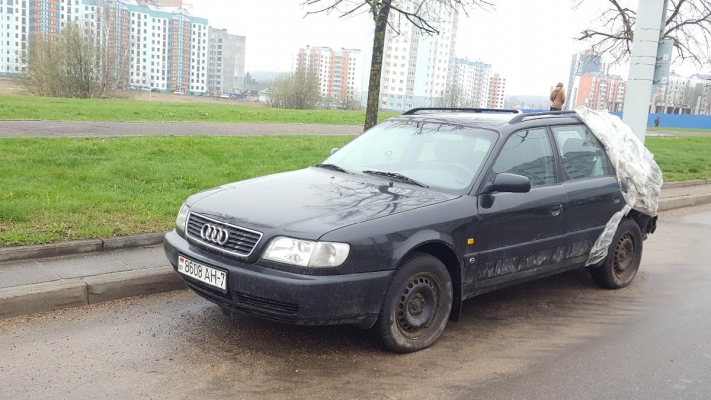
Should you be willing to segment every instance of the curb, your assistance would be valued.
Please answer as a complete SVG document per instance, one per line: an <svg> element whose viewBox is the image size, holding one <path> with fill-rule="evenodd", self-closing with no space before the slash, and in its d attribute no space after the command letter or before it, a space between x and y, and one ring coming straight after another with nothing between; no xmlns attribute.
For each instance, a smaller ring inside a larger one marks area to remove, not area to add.
<svg viewBox="0 0 711 400"><path fill-rule="evenodd" d="M157 245L161 244L166 233L151 233L101 239L81 240L51 243L44 245L35 245L0 248L0 262L25 260L91 253Z"/></svg>
<svg viewBox="0 0 711 400"><path fill-rule="evenodd" d="M695 180L676 182L664 182L661 189L667 189L684 187L704 185L707 184L711 184L711 179L706 180Z"/></svg>
<svg viewBox="0 0 711 400"><path fill-rule="evenodd" d="M704 194L698 195L677 197L669 198L659 201L658 206L658 211L668 211L683 208L698 206L707 204L711 203L711 193L709 194Z"/></svg>
<svg viewBox="0 0 711 400"><path fill-rule="evenodd" d="M0 289L0 319L89 305L129 297L160 293L187 288L183 282L171 266L113 273L93 276L80 279L69 279Z"/></svg>

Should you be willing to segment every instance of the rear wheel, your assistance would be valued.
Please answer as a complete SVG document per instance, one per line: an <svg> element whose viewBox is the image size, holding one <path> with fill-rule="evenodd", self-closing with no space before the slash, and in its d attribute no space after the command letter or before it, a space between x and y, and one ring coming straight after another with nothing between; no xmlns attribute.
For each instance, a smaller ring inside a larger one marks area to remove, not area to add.
<svg viewBox="0 0 711 400"><path fill-rule="evenodd" d="M640 229L637 223L629 219L623 219L618 227L617 231L608 250L608 254L600 265L590 269L591 276L596 283L603 288L616 289L624 287L630 284L636 275L641 261L643 237Z"/></svg>
<svg viewBox="0 0 711 400"><path fill-rule="evenodd" d="M423 253L415 253L406 259L396 273L387 292L375 329L386 347L394 352L405 353L417 351L428 347L438 339L445 327L452 307L453 295L451 278L443 263L434 256Z"/></svg>

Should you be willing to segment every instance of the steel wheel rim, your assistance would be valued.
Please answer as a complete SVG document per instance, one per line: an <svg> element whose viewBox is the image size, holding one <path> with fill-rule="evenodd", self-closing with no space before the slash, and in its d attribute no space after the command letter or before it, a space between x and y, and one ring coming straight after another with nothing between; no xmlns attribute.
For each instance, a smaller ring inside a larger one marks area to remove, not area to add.
<svg viewBox="0 0 711 400"><path fill-rule="evenodd" d="M441 312L440 307L442 290L441 289L442 285L437 277L429 273L420 273L409 279L400 292L396 306L396 321L398 328L403 335L409 339L418 339L423 337L429 332L432 325L438 318Z"/></svg>
<svg viewBox="0 0 711 400"><path fill-rule="evenodd" d="M615 254L613 266L614 266L614 273L618 278L623 280L628 278L635 272L633 267L636 256L636 243L634 237L629 233L625 233L618 241L615 250Z"/></svg>

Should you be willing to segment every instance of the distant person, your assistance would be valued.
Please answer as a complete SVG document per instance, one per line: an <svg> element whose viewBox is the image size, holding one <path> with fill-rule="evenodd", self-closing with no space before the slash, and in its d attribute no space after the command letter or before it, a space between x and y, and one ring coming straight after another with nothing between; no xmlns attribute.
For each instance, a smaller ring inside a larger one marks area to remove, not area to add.
<svg viewBox="0 0 711 400"><path fill-rule="evenodd" d="M550 100L552 104L549 111L561 111L564 103L565 103L565 95L563 89L563 83L558 83L555 89L551 92L550 96Z"/></svg>
<svg viewBox="0 0 711 400"><path fill-rule="evenodd" d="M660 118L661 117L657 116L654 121L654 126L657 127L658 127L660 122Z"/></svg>

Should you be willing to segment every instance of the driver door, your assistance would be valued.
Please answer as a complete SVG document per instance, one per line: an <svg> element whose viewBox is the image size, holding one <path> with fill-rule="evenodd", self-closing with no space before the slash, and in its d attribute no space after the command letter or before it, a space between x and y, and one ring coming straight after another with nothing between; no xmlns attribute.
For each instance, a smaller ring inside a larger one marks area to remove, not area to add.
<svg viewBox="0 0 711 400"><path fill-rule="evenodd" d="M526 176L531 180L532 189L527 193L500 193L478 194L478 205L480 225L477 241L479 253L475 265L476 289L494 286L543 273L553 265L563 260L566 240L566 217L568 206L567 192L560 182L550 137L546 129L540 127L515 132L508 138L493 164L487 178L490 182L498 173L511 173Z"/></svg>

